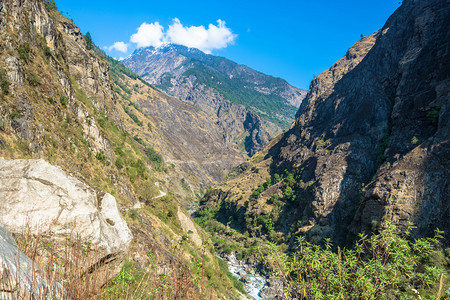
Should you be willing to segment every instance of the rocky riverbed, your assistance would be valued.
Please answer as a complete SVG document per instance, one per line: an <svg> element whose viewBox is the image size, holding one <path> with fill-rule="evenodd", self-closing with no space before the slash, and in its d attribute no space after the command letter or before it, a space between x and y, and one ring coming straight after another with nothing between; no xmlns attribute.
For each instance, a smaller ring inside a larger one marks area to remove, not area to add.
<svg viewBox="0 0 450 300"><path fill-rule="evenodd" d="M222 253L219 257L227 261L229 270L233 276L237 277L244 285L244 287L251 299L258 300L281 299L285 299L283 291L283 286L280 280L269 276L267 270L256 264L248 260L238 260L235 254L233 253L229 255Z"/></svg>

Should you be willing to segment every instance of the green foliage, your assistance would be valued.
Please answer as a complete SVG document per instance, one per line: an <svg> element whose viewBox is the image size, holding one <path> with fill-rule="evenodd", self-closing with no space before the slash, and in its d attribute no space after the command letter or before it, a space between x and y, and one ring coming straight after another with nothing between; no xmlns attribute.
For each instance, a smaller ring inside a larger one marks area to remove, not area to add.
<svg viewBox="0 0 450 300"><path fill-rule="evenodd" d="M202 226L206 226L206 223L210 220L212 220L216 218L220 207L216 206L209 206L211 207L206 207L196 211L195 215L195 219L198 224Z"/></svg>
<svg viewBox="0 0 450 300"><path fill-rule="evenodd" d="M381 140L380 143L378 151L377 162L378 164L382 164L386 159L384 155L384 153L386 149L389 142L390 136L389 134L385 134Z"/></svg>
<svg viewBox="0 0 450 300"><path fill-rule="evenodd" d="M41 83L41 78L37 76L37 75L33 73L28 73L26 77L27 81L32 87L36 87L40 85Z"/></svg>
<svg viewBox="0 0 450 300"><path fill-rule="evenodd" d="M9 83L5 69L4 70L1 66L0 68L0 88L2 92L2 93L6 95L9 94L9 87L10 83Z"/></svg>
<svg viewBox="0 0 450 300"><path fill-rule="evenodd" d="M190 192L191 190L189 185L183 177L181 180L181 182L182 188L187 191Z"/></svg>
<svg viewBox="0 0 450 300"><path fill-rule="evenodd" d="M261 194L267 190L271 185L271 179L267 177L266 182L265 182L262 184L251 194L250 199L257 199L260 195Z"/></svg>
<svg viewBox="0 0 450 300"><path fill-rule="evenodd" d="M92 38L90 32L87 32L85 36L84 35L84 39L86 44L87 49L92 50L94 49L94 44L92 40Z"/></svg>
<svg viewBox="0 0 450 300"><path fill-rule="evenodd" d="M428 288L437 282L445 270L435 266L429 266L424 263L436 249L441 232L437 231L435 238L423 238L411 242L408 237L409 230L404 234L392 224L387 223L385 229L380 232L369 237L361 233L353 249L346 249L333 251L329 240L325 242L325 247L320 247L309 243L301 236L297 238L298 246L296 251L290 255L282 252L277 245L271 243L260 252L263 258L274 270L277 275L284 283L287 295L299 299L383 299L387 295L403 299L416 297L412 289Z"/></svg>
<svg viewBox="0 0 450 300"><path fill-rule="evenodd" d="M136 134L133 138L135 141L142 145L146 145L145 144L144 140L137 135Z"/></svg>
<svg viewBox="0 0 450 300"><path fill-rule="evenodd" d="M325 141L324 141L321 139L319 139L316 143L316 150L320 150L323 149L326 144Z"/></svg>
<svg viewBox="0 0 450 300"><path fill-rule="evenodd" d="M124 110L128 115L138 126L142 126L143 124L137 116L124 105L122 103L122 106Z"/></svg>
<svg viewBox="0 0 450 300"><path fill-rule="evenodd" d="M144 151L147 157L157 169L161 167L163 159L162 158L161 154L160 154L151 147L147 147Z"/></svg>
<svg viewBox="0 0 450 300"><path fill-rule="evenodd" d="M200 62L196 61L183 75L184 77L195 76L197 84L203 84L216 90L224 97L235 103L240 104L253 111L264 119L274 123L281 127L285 128L290 125L288 119L293 118L297 111L296 107L286 104L284 99L278 95L272 94L267 95L259 92L255 89L255 85L251 82L252 78L231 78L213 68L220 67L220 62L208 62L207 65L214 65L214 67L207 66ZM272 82L266 82L267 86L276 85L279 79L275 78L271 78ZM162 90L166 87L161 86Z"/></svg>
<svg viewBox="0 0 450 300"><path fill-rule="evenodd" d="M60 102L63 107L66 107L68 103L68 99L67 96L63 95L61 95L60 98Z"/></svg>
<svg viewBox="0 0 450 300"><path fill-rule="evenodd" d="M106 164L108 160L106 156L103 151L100 151L96 153L96 159L105 164L105 162Z"/></svg>
<svg viewBox="0 0 450 300"><path fill-rule="evenodd" d="M280 182L282 178L281 177L278 173L275 173L274 176L274 183L276 184Z"/></svg>
<svg viewBox="0 0 450 300"><path fill-rule="evenodd" d="M164 73L161 79L161 84L156 87L163 89L161 90L166 90L172 87L173 86L171 82L171 79L174 77L169 73Z"/></svg>
<svg viewBox="0 0 450 300"><path fill-rule="evenodd" d="M45 56L47 57L51 57L52 53L50 47L49 47L45 45L43 49L44 51Z"/></svg>
<svg viewBox="0 0 450 300"><path fill-rule="evenodd" d="M29 43L25 42L18 47L19 57L26 62L28 62L30 58L31 51L31 47Z"/></svg>
<svg viewBox="0 0 450 300"><path fill-rule="evenodd" d="M10 120L13 121L19 119L23 117L21 113L16 109L14 109L9 115Z"/></svg>
<svg viewBox="0 0 450 300"><path fill-rule="evenodd" d="M436 126L438 124L439 114L440 111L442 106L440 105L435 106L432 110L427 113L427 118L432 124Z"/></svg>
<svg viewBox="0 0 450 300"><path fill-rule="evenodd" d="M296 198L296 196L293 189L289 186L288 186L284 189L283 193L283 197L289 201L294 202Z"/></svg>
<svg viewBox="0 0 450 300"><path fill-rule="evenodd" d="M45 0L45 2L49 9L53 10L57 10L57 6L55 2L55 0Z"/></svg>
<svg viewBox="0 0 450 300"><path fill-rule="evenodd" d="M124 160L120 157L118 157L115 162L115 165L119 170L123 169L124 165Z"/></svg>
<svg viewBox="0 0 450 300"><path fill-rule="evenodd" d="M412 145L413 144L417 144L419 141L419 139L415 136L413 136L411 140Z"/></svg>

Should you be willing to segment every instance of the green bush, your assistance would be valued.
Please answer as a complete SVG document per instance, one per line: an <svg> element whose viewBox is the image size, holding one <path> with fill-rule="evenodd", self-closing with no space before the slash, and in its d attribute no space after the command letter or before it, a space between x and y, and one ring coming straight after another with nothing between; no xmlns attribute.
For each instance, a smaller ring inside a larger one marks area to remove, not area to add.
<svg viewBox="0 0 450 300"><path fill-rule="evenodd" d="M96 158L96 159L103 163L106 163L107 162L107 158L103 151L99 151L98 153L97 151Z"/></svg>
<svg viewBox="0 0 450 300"><path fill-rule="evenodd" d="M325 246L321 247L309 243L301 236L297 238L298 246L297 251L289 255L282 251L275 244L271 243L264 248L260 253L265 261L272 267L279 278L283 281L287 295L299 299L384 299L387 294L396 299L411 299L417 297L412 289L428 288L437 283L445 270L436 266L431 266L424 263L436 249L442 232L437 230L434 238L423 238L413 241L409 239L409 229L403 235L400 230L388 222L384 230L369 237L361 233L354 248L333 251L330 241L326 241Z"/></svg>
<svg viewBox="0 0 450 300"><path fill-rule="evenodd" d="M28 44L27 42L22 44L18 47L19 57L27 63L30 58L31 48L29 42Z"/></svg>
<svg viewBox="0 0 450 300"><path fill-rule="evenodd" d="M148 158L153 164L154 166L159 167L161 166L163 160L161 154L160 154L151 147L147 147L145 150L145 153Z"/></svg>
<svg viewBox="0 0 450 300"><path fill-rule="evenodd" d="M50 48L48 46L44 46L44 53L46 57L51 57L52 53Z"/></svg>
<svg viewBox="0 0 450 300"><path fill-rule="evenodd" d="M438 124L439 114L439 113L441 109L441 105L437 105L434 109L427 113L427 118L432 124L436 126Z"/></svg>
<svg viewBox="0 0 450 300"><path fill-rule="evenodd" d="M68 99L65 95L61 95L60 98L60 102L63 107L66 107L68 103Z"/></svg>
<svg viewBox="0 0 450 300"><path fill-rule="evenodd" d="M321 139L317 141L316 144L316 150L320 150L323 149L326 144L322 139Z"/></svg>
<svg viewBox="0 0 450 300"><path fill-rule="evenodd" d="M9 86L10 84L7 78L7 76L6 71L2 68L0 66L0 88L4 95L5 93L5 95L9 94Z"/></svg>

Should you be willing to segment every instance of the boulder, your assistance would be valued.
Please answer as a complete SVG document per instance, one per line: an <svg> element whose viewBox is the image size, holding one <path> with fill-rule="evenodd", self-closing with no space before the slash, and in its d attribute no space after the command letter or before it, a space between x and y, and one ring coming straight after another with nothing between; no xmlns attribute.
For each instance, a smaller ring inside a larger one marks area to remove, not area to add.
<svg viewBox="0 0 450 300"><path fill-rule="evenodd" d="M46 298L49 296L58 299L65 299L63 287L59 284L48 284L45 274L42 269L38 266L28 257L19 250L13 237L1 223L0 225L0 299L23 299Z"/></svg>
<svg viewBox="0 0 450 300"><path fill-rule="evenodd" d="M285 299L284 295L283 284L281 280L274 278L270 278L267 282L267 283L263 288L260 293L260 296L264 299Z"/></svg>
<svg viewBox="0 0 450 300"><path fill-rule="evenodd" d="M61 169L50 164L43 160L27 160L23 159L7 160L0 158L0 220L11 233L20 235L26 232L54 241L65 241L69 238L76 238L96 251L88 255L93 263L90 268L108 270L107 275L103 276L103 283L110 279L120 271L130 243L132 239L132 235L126 223L121 217L118 211L115 199L112 195L95 189L73 176L68 175ZM61 251L65 243L60 243Z"/></svg>

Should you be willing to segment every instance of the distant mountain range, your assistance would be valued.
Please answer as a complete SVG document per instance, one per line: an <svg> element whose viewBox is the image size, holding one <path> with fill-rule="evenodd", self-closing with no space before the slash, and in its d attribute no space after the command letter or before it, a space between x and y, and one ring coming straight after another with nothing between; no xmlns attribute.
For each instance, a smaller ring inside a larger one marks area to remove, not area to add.
<svg viewBox="0 0 450 300"><path fill-rule="evenodd" d="M291 86L285 80L260 73L244 65L240 65L225 58L212 55L208 55L197 49L173 44L169 44L158 48L150 47L137 50L129 57L125 59L123 63L151 84L167 93L193 105L199 108L215 118L224 131L224 139L241 145L241 150L251 156L273 137L289 127L294 120L295 113L306 95L306 91Z"/></svg>

